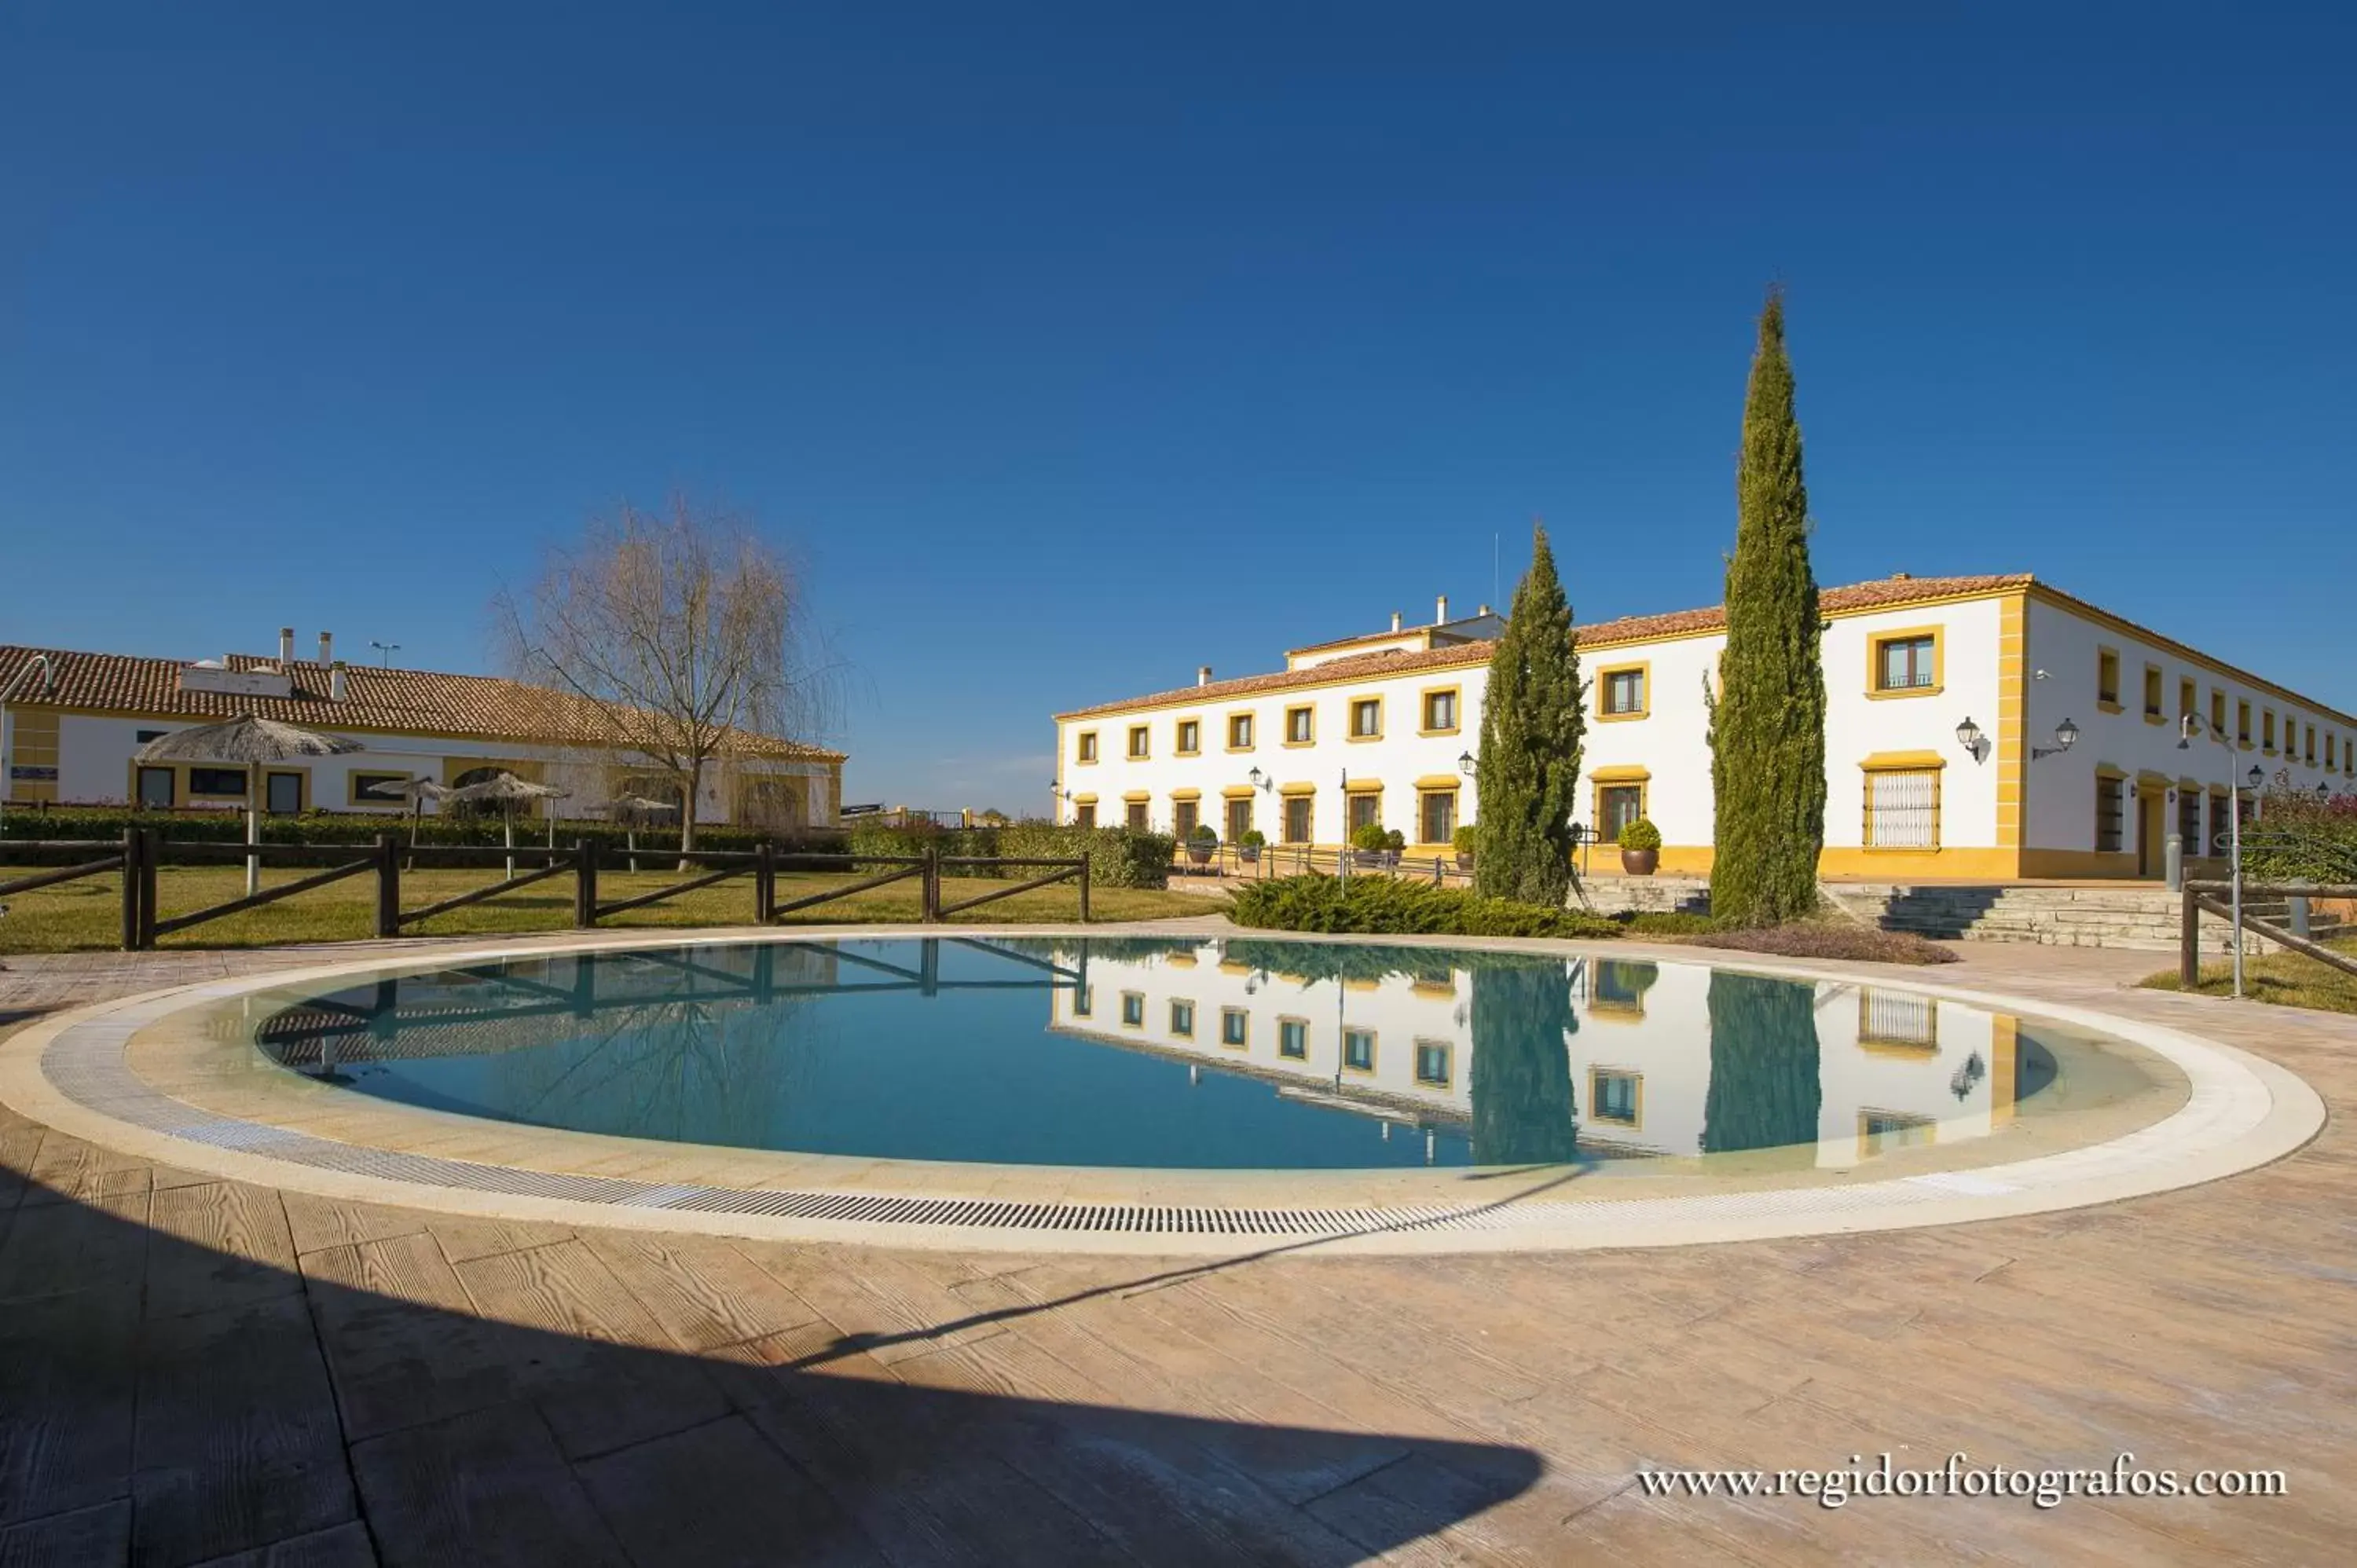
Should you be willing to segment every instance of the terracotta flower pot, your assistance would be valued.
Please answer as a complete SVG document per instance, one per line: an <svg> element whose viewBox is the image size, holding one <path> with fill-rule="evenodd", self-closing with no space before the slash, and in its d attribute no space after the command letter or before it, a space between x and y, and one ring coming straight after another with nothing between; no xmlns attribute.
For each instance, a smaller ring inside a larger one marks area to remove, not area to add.
<svg viewBox="0 0 2357 1568"><path fill-rule="evenodd" d="M1189 840L1186 845L1189 863L1198 866L1208 865L1211 857L1214 846L1211 843Z"/></svg>
<svg viewBox="0 0 2357 1568"><path fill-rule="evenodd" d="M1620 853L1623 873L1633 875L1652 875L1657 869L1660 853L1658 849L1641 850L1622 848Z"/></svg>
<svg viewBox="0 0 2357 1568"><path fill-rule="evenodd" d="M1460 852L1455 855L1457 867L1459 872L1469 874L1473 870L1474 859L1472 854Z"/></svg>

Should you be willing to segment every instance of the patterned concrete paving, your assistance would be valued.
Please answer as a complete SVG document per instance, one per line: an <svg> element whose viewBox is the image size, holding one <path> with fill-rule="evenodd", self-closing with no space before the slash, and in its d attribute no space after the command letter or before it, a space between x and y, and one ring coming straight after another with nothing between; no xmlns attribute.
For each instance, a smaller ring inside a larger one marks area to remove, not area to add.
<svg viewBox="0 0 2357 1568"><path fill-rule="evenodd" d="M2354 1146L2337 1115L2357 1101L2357 1020L2119 990L2147 955L1986 947L1938 979L2115 1009L2227 1039L2300 1072L2337 1113L2317 1143L2273 1166L2213 1185L2090 1210L1935 1230L1659 1251L1417 1260L1320 1257L1314 1247L1239 1262L888 1251L480 1221L306 1197L129 1160L0 1112L0 1563L283 1563L1558 1562L2341 1562L2357 1529ZM2010 1466L2261 1466L2288 1473L2275 1498L1856 1499L1657 1498L1636 1480L1641 1466L1828 1467L1859 1454L1937 1467L1955 1450ZM180 981L315 961L317 950L13 959L0 974L0 1019Z"/></svg>

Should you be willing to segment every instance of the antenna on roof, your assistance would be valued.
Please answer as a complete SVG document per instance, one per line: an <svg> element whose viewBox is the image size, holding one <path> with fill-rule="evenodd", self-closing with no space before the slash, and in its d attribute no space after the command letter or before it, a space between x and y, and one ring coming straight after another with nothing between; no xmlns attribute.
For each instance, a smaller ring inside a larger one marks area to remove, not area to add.
<svg viewBox="0 0 2357 1568"><path fill-rule="evenodd" d="M1501 597L1500 569L1500 533L1493 530L1493 586L1492 604L1499 602Z"/></svg>
<svg viewBox="0 0 2357 1568"><path fill-rule="evenodd" d="M402 645L371 639L370 646L380 654L380 666L384 667L389 666L392 653L398 652Z"/></svg>

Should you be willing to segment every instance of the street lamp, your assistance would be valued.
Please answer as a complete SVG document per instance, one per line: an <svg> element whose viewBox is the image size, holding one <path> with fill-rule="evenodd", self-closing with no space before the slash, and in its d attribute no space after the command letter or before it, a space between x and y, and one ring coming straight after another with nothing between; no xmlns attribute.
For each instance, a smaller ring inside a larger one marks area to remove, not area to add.
<svg viewBox="0 0 2357 1568"><path fill-rule="evenodd" d="M1983 731L1968 714L1956 727L1955 734L1959 745L1976 761L1980 759L1982 744L1984 737Z"/></svg>
<svg viewBox="0 0 2357 1568"><path fill-rule="evenodd" d="M2230 765L2228 779L2230 792L2230 872L2233 958L2233 994L2238 1000L2244 995L2244 942L2242 911L2242 865L2240 824L2242 816L2237 781ZM2190 749L2191 736L2201 729L2201 720L2189 713L2181 718L2179 749ZM2247 773L2247 786L2255 794L2266 781L2263 770L2255 764ZM2213 727L2208 736L2228 752L2230 758L2236 755L2234 744Z"/></svg>
<svg viewBox="0 0 2357 1568"><path fill-rule="evenodd" d="M1458 761L1459 771L1462 776L1469 778L1475 776L1477 758L1469 751L1461 752Z"/></svg>
<svg viewBox="0 0 2357 1568"><path fill-rule="evenodd" d="M1266 777L1256 766L1248 771L1248 779L1251 785L1256 789L1265 787Z"/></svg>
<svg viewBox="0 0 2357 1568"><path fill-rule="evenodd" d="M2079 737L2080 730L2073 721L2067 717L2057 727L2054 733L2054 745L2050 747L2032 747L2030 754L2032 761L2069 751Z"/></svg>

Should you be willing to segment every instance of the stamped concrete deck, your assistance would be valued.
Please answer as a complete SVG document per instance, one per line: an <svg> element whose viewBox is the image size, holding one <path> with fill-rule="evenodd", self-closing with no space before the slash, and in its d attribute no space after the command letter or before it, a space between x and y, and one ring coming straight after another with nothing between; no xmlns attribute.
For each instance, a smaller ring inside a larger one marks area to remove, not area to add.
<svg viewBox="0 0 2357 1568"><path fill-rule="evenodd" d="M1298 1246L1240 1262L888 1251L480 1221L312 1198L126 1160L0 1112L0 1563L855 1563L1269 1562L2342 1561L2357 1530L2357 1207L2351 1143L2338 1115L2357 1101L2357 1020L2120 990L2149 956L2007 946L1977 951L1937 978L2149 1017L2226 1039L2300 1072L2337 1113L2317 1142L2278 1165L2213 1185L2093 1209L1945 1229L1646 1251L1428 1259L1335 1258ZM2287 1471L2288 1496L2251 1499L1857 1500L1649 1498L1633 1478L1639 1466L1825 1467L1885 1452L1932 1467L1955 1450L2016 1466L2259 1466ZM0 977L0 1021L188 979L315 961L317 951L11 959Z"/></svg>

